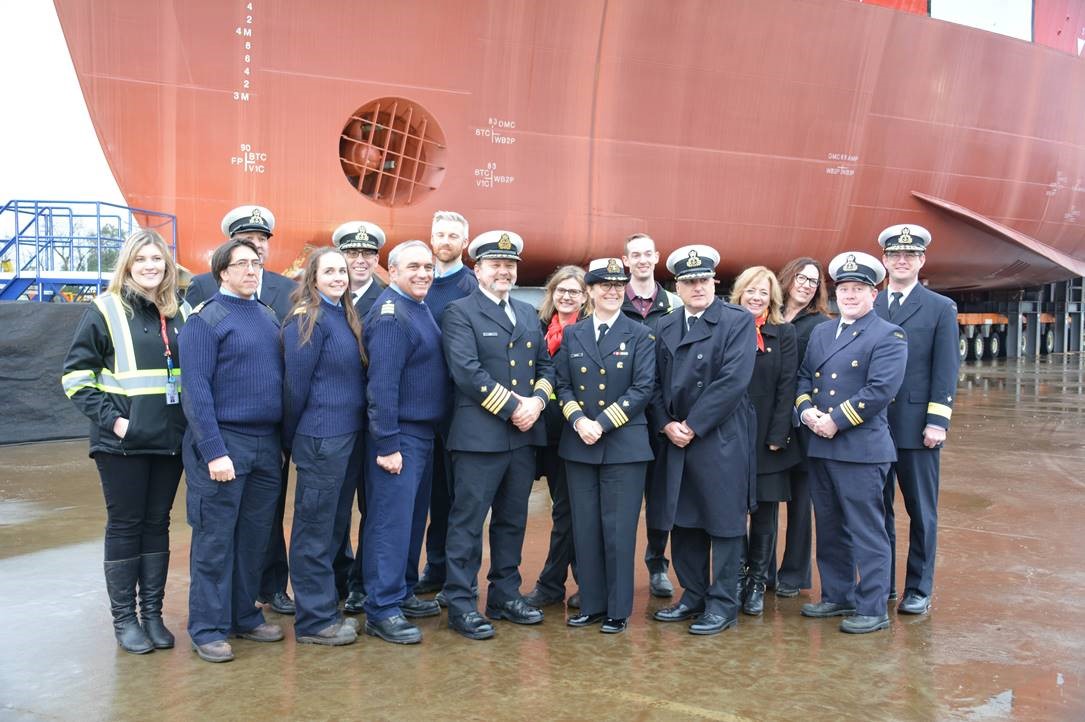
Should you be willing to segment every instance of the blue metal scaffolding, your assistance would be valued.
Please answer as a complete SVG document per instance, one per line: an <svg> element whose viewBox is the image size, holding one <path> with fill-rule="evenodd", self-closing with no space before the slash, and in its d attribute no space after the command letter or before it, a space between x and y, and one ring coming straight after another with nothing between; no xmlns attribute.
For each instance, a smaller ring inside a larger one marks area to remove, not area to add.
<svg viewBox="0 0 1085 722"><path fill-rule="evenodd" d="M175 215L97 201L11 200L0 208L0 301L72 301L87 300L103 290L110 281L118 253L126 237L140 228L152 229L161 234L176 258L177 224Z"/></svg>

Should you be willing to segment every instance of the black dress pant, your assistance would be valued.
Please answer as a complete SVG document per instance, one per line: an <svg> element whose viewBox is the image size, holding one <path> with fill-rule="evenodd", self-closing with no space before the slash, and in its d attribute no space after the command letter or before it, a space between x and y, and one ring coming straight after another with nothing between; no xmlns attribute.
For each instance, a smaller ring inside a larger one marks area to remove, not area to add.
<svg viewBox="0 0 1085 722"><path fill-rule="evenodd" d="M127 456L98 452L93 456L100 476L107 513L104 561L117 561L138 557L142 554L168 552L170 515L183 467L181 455L171 456L144 454Z"/></svg>
<svg viewBox="0 0 1085 722"><path fill-rule="evenodd" d="M635 553L637 531L643 494L645 462L622 464L586 464L566 461L567 477L572 510L572 524L580 577L580 610L586 614L606 613L609 618L625 619L630 616L633 604Z"/></svg>
<svg viewBox="0 0 1085 722"><path fill-rule="evenodd" d="M681 602L694 609L701 609L731 619L736 618L740 602L736 595L739 570L745 537L717 537L709 535L706 530L675 526L670 534L675 572L684 591Z"/></svg>
<svg viewBox="0 0 1085 722"><path fill-rule="evenodd" d="M776 581L801 589L811 588L812 554L812 502L810 492L810 478L806 461L790 469L790 499L786 504L786 519L785 546Z"/></svg>
<svg viewBox="0 0 1085 722"><path fill-rule="evenodd" d="M556 446L549 446L538 451L541 470L547 479L552 503L552 526L547 557L536 587L548 597L564 598L566 581L571 565L575 579L577 572L573 534L573 523L565 461L558 456Z"/></svg>
<svg viewBox="0 0 1085 722"><path fill-rule="evenodd" d="M899 483L909 520L909 542L905 583L905 591L913 591L927 597L932 594L937 538L937 509L939 486L940 449L898 449L898 461L890 467L884 490L885 524L891 547L890 568L890 592L897 592L895 583L896 535L894 507L895 493L895 481Z"/></svg>
<svg viewBox="0 0 1085 722"><path fill-rule="evenodd" d="M444 590L450 614L463 614L476 610L473 588L481 565L483 528L487 514L491 511L489 527L490 563L487 607L496 607L520 597L521 576L519 570L527 517L527 508L535 471L535 447L526 446L507 452L451 452L455 487L448 523L447 550L447 574Z"/></svg>
<svg viewBox="0 0 1085 722"><path fill-rule="evenodd" d="M426 557L425 576L434 582L443 583L446 577L446 548L449 519L454 487L452 461L439 432L434 439L432 484L431 484L429 504L429 524L425 540Z"/></svg>

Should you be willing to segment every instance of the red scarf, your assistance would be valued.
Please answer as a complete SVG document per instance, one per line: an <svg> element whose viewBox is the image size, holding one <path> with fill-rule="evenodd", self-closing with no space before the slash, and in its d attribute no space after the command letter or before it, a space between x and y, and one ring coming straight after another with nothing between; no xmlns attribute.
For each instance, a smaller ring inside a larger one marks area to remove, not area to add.
<svg viewBox="0 0 1085 722"><path fill-rule="evenodd" d="M545 336L549 352L553 358L562 343L564 328L568 325L575 322L578 314L574 313L563 319L560 314L555 313L552 318L548 326Z"/></svg>
<svg viewBox="0 0 1085 722"><path fill-rule="evenodd" d="M767 314L755 318L755 326L757 341L757 347L761 352L765 352L765 343L761 331L761 327L764 326L767 320Z"/></svg>

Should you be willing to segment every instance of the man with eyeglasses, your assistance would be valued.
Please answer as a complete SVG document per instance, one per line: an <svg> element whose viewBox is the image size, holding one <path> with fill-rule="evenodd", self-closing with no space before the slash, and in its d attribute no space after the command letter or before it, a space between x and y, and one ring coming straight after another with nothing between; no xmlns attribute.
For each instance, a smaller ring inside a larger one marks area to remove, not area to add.
<svg viewBox="0 0 1085 722"><path fill-rule="evenodd" d="M681 307L682 303L678 296L666 290L655 280L655 269L660 259L654 241L648 234L636 233L626 239L622 262L628 268L630 276L621 310L624 315L649 327L651 334L655 336L660 322L672 309ZM669 561L665 555L670 525L664 514L664 490L653 484L654 470L652 462L648 464L644 495L647 541L644 560L649 572L649 589L653 596L666 598L673 596L674 588L668 576ZM654 454L658 455L658 435L649 435Z"/></svg>
<svg viewBox="0 0 1085 722"><path fill-rule="evenodd" d="M940 468L940 451L947 437L959 368L957 310L953 300L929 290L919 283L918 275L925 262L925 252L932 239L928 229L912 224L898 224L885 229L878 238L889 277L888 287L878 295L874 306L878 315L903 329L907 335L908 357L904 380L894 402L889 407L888 415L898 459L890 468L884 489L885 523L892 550L890 570L890 599L896 596L895 556L896 541L894 508L895 486L898 481L909 519L909 544L904 592L897 613L920 615L928 613L932 591L937 539L937 508Z"/></svg>
<svg viewBox="0 0 1085 722"><path fill-rule="evenodd" d="M371 222L356 220L343 223L332 232L332 244L342 252L347 263L351 296L359 318L363 320L386 287L373 273L378 263L380 250L386 242L386 234L382 228ZM359 474L345 481L352 491L343 490L356 498L356 505L360 514L357 551L352 553L349 526L332 562L340 597L345 596L344 611L353 614L362 613L366 594L363 570L363 538L366 519L366 500L363 471L359 468ZM365 444L364 434L359 434L355 444ZM351 503L347 498L340 501Z"/></svg>
<svg viewBox="0 0 1085 722"><path fill-rule="evenodd" d="M279 339L279 323L271 309L255 300L262 263L256 247L247 240L231 240L214 252L211 263L213 276L220 282L219 292L195 308L179 336L179 350L184 362L184 391L182 403L188 426L181 450L187 478L187 517L192 530L190 566L189 634L196 654L208 662L229 662L234 656L227 639L233 635L260 642L274 642L283 639L281 626L267 623L255 602L281 482L282 358Z"/></svg>
<svg viewBox="0 0 1085 722"><path fill-rule="evenodd" d="M292 307L290 297L296 286L293 281L264 267L268 260L269 244L275 224L274 214L266 207L247 203L232 209L226 213L221 222L221 231L228 240L246 240L256 249L261 265L257 272L257 285L254 298L272 309L279 323L285 319ZM277 613L290 615L295 613L294 601L286 594L289 571L287 560L287 546L283 527L290 462L288 452L282 464L280 496L272 526L268 554L261 580L258 598L261 603L267 604ZM214 296L220 287L220 281L213 272L195 276L186 293L186 299L193 307Z"/></svg>

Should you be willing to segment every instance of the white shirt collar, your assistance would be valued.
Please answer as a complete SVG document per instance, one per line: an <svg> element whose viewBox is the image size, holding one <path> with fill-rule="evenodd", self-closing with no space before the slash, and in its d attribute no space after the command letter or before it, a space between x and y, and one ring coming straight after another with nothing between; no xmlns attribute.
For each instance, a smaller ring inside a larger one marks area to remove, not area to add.
<svg viewBox="0 0 1085 722"><path fill-rule="evenodd" d="M369 290L373 283L373 277L371 276L369 280L362 286L358 289L351 292L352 296L352 300L356 302Z"/></svg>
<svg viewBox="0 0 1085 722"><path fill-rule="evenodd" d="M620 309L614 315L607 319L600 318L597 312L592 314L594 334L598 339L599 329L600 325L605 323L608 328L608 332L613 329L613 328L618 316L621 313Z"/></svg>
<svg viewBox="0 0 1085 722"><path fill-rule="evenodd" d="M516 317L511 304L511 299L505 299L505 304L504 311L514 326L516 323ZM499 305L503 299L500 299L495 295L486 289L480 286L479 289L482 294L489 299L496 305Z"/></svg>
<svg viewBox="0 0 1085 722"><path fill-rule="evenodd" d="M909 286L899 291L902 295L900 299L900 304L903 304L907 299L911 293L918 284L918 279L912 282ZM892 293L897 292L891 289L887 289L890 302L892 299Z"/></svg>

